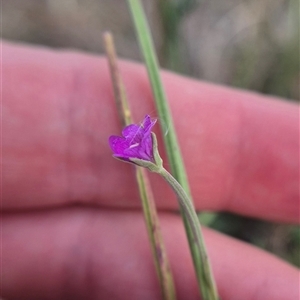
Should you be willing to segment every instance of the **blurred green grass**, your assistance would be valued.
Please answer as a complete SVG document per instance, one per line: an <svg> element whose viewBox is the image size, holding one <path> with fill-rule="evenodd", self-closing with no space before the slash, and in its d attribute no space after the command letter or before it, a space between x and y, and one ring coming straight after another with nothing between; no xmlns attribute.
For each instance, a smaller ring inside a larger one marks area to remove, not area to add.
<svg viewBox="0 0 300 300"><path fill-rule="evenodd" d="M264 0L143 0L144 5L153 33L156 47L162 67L191 76L218 83L250 89L299 101L299 0L280 0L276 1ZM103 31L109 29L114 33L120 57L137 60L141 58L126 1L110 0L40 0L11 0L2 2L2 38L58 47L74 48L99 53L104 53L101 37Z"/></svg>
<svg viewBox="0 0 300 300"><path fill-rule="evenodd" d="M299 101L299 0L293 0L227 0L223 1L209 0L148 0L143 1L152 31L161 66L180 73L200 79L279 96L294 101ZM2 38L30 43L47 45L53 47L74 48L96 53L105 53L102 41L102 32L108 29L112 31L115 37L118 52L120 57L136 60L141 58L126 1L110 0L26 0L2 1ZM270 251L300 267L300 235L299 226L273 224L221 212L214 217L211 227Z"/></svg>

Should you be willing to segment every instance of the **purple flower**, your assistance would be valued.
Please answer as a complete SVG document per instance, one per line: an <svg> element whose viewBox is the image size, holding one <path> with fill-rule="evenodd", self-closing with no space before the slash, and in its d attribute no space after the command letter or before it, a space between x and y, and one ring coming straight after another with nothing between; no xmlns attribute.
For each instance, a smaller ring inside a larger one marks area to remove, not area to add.
<svg viewBox="0 0 300 300"><path fill-rule="evenodd" d="M153 147L151 132L152 128L156 122L156 119L151 120L150 116L146 115L141 125L132 124L125 127L122 132L122 136L110 136L109 140L109 144L113 152L113 156L120 159L130 162L130 158L135 158L140 159L151 162L154 162Z"/></svg>

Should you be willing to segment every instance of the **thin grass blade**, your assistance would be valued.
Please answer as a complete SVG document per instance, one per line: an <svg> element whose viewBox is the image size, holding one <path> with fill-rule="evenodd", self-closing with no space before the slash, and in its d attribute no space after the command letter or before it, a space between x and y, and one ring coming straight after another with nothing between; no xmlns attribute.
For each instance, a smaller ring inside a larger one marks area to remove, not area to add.
<svg viewBox="0 0 300 300"><path fill-rule="evenodd" d="M141 197L143 212L151 247L156 269L158 276L163 298L165 300L175 300L176 296L172 273L163 240L153 194L151 188L148 176L144 169L139 167L135 167L136 173L136 178L138 183L140 196ZM124 85L117 64L117 58L112 35L107 32L104 35L104 42L109 63L113 86L116 103L120 118L122 122L123 126L134 123L132 119Z"/></svg>

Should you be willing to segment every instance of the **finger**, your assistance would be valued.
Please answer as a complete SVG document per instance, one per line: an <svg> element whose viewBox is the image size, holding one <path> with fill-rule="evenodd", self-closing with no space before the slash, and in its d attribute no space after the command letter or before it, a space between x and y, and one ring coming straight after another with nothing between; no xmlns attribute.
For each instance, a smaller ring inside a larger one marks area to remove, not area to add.
<svg viewBox="0 0 300 300"><path fill-rule="evenodd" d="M92 209L60 209L52 212L28 213L4 216L2 223L2 295L10 299L44 299L46 294L48 299L160 299L160 293L148 243L142 215L137 212L104 211ZM254 299L258 300L295 299L299 296L299 272L295 268L264 252L248 245L210 230L205 230L205 237L221 299L226 300ZM179 217L162 212L161 223L174 277L178 299L199 299L199 294L184 231Z"/></svg>
<svg viewBox="0 0 300 300"><path fill-rule="evenodd" d="M76 202L119 207L138 207L139 201L132 167L112 159L107 140L110 134L120 134L121 130L113 98L110 77L105 59L71 52L62 52L45 49L12 45L3 43L3 209L53 206ZM226 210L248 215L276 220L297 222L299 217L299 207L298 106L263 96L191 80L163 72L163 81L167 92L195 203L198 209ZM155 112L145 69L138 65L122 62L121 67L132 109L136 120L141 120L146 113ZM177 207L170 189L154 174L151 178L159 208L172 209ZM159 147L164 157L163 145L159 134Z"/></svg>

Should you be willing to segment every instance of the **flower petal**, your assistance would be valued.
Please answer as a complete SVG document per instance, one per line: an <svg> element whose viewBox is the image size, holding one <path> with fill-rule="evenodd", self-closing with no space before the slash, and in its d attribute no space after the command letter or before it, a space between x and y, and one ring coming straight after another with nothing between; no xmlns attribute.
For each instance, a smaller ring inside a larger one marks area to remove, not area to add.
<svg viewBox="0 0 300 300"><path fill-rule="evenodd" d="M148 115L146 115L143 121L144 134L145 133L151 131L152 128L155 124L157 120L155 119L151 120L150 116Z"/></svg>
<svg viewBox="0 0 300 300"><path fill-rule="evenodd" d="M127 149L129 147L129 143L128 142L125 138L117 136L110 136L109 139L109 144L111 148L115 155L116 154L122 154L126 148Z"/></svg>
<svg viewBox="0 0 300 300"><path fill-rule="evenodd" d="M127 126L123 129L122 134L125 138L131 138L135 136L140 129L141 127L138 125L132 124Z"/></svg>
<svg viewBox="0 0 300 300"><path fill-rule="evenodd" d="M151 131L152 128L156 122L156 120L151 120L150 116L146 115L141 125L132 124L125 127L122 132L123 137L117 136L111 136L109 139L109 143L115 157L117 157L129 161L129 158L136 158L145 160L150 161L154 161L153 153L153 149Z"/></svg>

